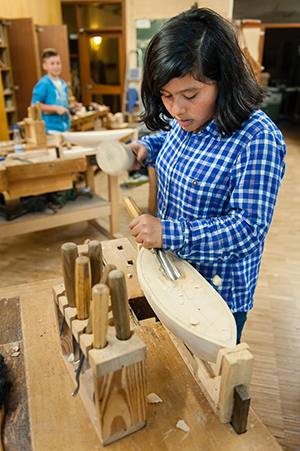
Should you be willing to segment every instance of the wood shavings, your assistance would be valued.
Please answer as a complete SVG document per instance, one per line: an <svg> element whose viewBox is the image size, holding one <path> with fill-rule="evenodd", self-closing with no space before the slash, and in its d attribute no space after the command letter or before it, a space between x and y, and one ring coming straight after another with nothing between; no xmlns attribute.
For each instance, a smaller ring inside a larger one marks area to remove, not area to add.
<svg viewBox="0 0 300 451"><path fill-rule="evenodd" d="M74 362L74 355L75 354L71 353L68 358L68 362L70 362L70 363Z"/></svg>
<svg viewBox="0 0 300 451"><path fill-rule="evenodd" d="M15 352L11 354L11 357L18 357L20 354L20 352Z"/></svg>
<svg viewBox="0 0 300 451"><path fill-rule="evenodd" d="M132 274L127 274L127 278L130 278L128 279L132 278Z"/></svg>
<svg viewBox="0 0 300 451"><path fill-rule="evenodd" d="M13 349L13 351L18 352L20 349L20 347L18 346L14 346Z"/></svg>
<svg viewBox="0 0 300 451"><path fill-rule="evenodd" d="M179 299L177 300L178 304L183 305L184 303L185 302L181 299Z"/></svg>
<svg viewBox="0 0 300 451"><path fill-rule="evenodd" d="M199 321L196 319L192 317L190 319L190 325L195 325L199 324Z"/></svg>
<svg viewBox="0 0 300 451"><path fill-rule="evenodd" d="M162 400L159 396L154 393L151 393L147 395L147 402L148 404L152 404L161 403L162 401Z"/></svg>
<svg viewBox="0 0 300 451"><path fill-rule="evenodd" d="M176 427L184 431L185 432L189 432L190 430L189 426L186 424L184 420L179 420L176 425Z"/></svg>

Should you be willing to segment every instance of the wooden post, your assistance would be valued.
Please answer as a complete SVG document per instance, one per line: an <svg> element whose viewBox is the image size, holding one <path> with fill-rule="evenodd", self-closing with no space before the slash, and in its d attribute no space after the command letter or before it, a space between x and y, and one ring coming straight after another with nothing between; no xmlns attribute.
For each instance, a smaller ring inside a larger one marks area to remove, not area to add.
<svg viewBox="0 0 300 451"><path fill-rule="evenodd" d="M244 385L248 391L249 389L253 366L253 357L248 349L244 349L229 353L223 356L219 397L219 418L222 423L227 423L231 421L233 412L234 400L234 388L239 385Z"/></svg>

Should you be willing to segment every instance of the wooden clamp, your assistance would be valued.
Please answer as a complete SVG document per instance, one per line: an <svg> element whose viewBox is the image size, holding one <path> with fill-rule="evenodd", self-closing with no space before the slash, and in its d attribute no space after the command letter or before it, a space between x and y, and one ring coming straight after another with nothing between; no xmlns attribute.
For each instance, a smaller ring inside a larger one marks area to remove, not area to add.
<svg viewBox="0 0 300 451"><path fill-rule="evenodd" d="M54 300L56 307L58 323L60 327L64 319L68 327L66 335L61 336L62 352L65 363L75 383L74 364L68 361L69 357L74 350L73 345L74 339L80 346L81 351L89 362L90 368L81 375L80 393L92 423L103 445L107 445L128 435L140 429L146 425L146 347L139 337L131 331L122 334L117 338L111 311L106 322L107 336L99 335L100 330L95 333L85 333L89 321L84 312L81 316L82 320L78 319L79 312L76 307L71 307L65 294L65 285L61 284L52 288ZM112 302L115 289L118 305L123 298L123 309L128 307L125 302L128 298L124 277L122 275L122 286L118 283L121 271L114 270L108 278L111 289ZM93 328L97 323L95 316L101 317L96 313L107 311L107 307L101 307L104 285L93 286L93 303L95 309L93 313ZM83 267L88 259L87 254L91 252L91 247L84 247L84 253L81 245L77 250L79 255L76 259L76 264L82 263ZM98 262L101 251L93 242L97 256L97 280L99 276ZM68 284L72 278L66 269L64 260L64 270L68 275ZM105 323L102 315L100 322ZM87 292L87 288L84 292L84 299ZM129 325L129 316L126 321ZM93 272L92 267L89 278Z"/></svg>
<svg viewBox="0 0 300 451"><path fill-rule="evenodd" d="M253 366L253 357L247 344L243 343L236 345L234 349L230 349L224 348L219 351L217 358L216 363L212 363L199 359L189 352L183 342L169 332L170 337L179 352L195 378L202 391L206 397L211 407L222 423L231 423L237 433L242 433L246 431L246 426L250 400L249 394L244 391L248 392L250 384Z"/></svg>

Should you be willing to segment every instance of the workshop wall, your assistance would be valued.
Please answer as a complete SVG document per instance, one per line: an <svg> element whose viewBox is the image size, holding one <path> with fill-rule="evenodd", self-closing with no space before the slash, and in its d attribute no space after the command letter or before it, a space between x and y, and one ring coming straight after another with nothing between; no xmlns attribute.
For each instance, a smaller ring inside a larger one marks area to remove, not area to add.
<svg viewBox="0 0 300 451"><path fill-rule="evenodd" d="M163 2L160 0L126 0L126 7L127 51L136 48L136 28L135 21L139 19L148 19L153 20L170 18L175 15L188 9L196 2L192 0L164 0ZM203 0L197 2L200 7L207 7L216 11L228 19L232 19L233 0Z"/></svg>
<svg viewBox="0 0 300 451"><path fill-rule="evenodd" d="M8 0L1 0L0 5L0 17L5 19L14 18L26 18L30 17L33 19L33 23L40 25L55 25L62 24L62 19L61 4L60 0L20 0L16 1Z"/></svg>
<svg viewBox="0 0 300 451"><path fill-rule="evenodd" d="M260 0L238 0L234 0L233 13L233 19L258 19L265 23L291 23L300 22L300 4L299 0L267 0L263 2Z"/></svg>

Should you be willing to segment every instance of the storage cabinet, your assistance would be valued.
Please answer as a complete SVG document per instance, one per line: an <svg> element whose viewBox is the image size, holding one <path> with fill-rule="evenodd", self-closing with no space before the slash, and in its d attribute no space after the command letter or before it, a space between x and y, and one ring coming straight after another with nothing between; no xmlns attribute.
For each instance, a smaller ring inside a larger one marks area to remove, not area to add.
<svg viewBox="0 0 300 451"><path fill-rule="evenodd" d="M0 140L6 140L12 138L13 128L18 119L17 114L15 92L16 86L14 85L9 44L7 29L10 23L9 21L2 19L0 21L0 70L1 74L0 89L0 94L1 98L0 105L0 117L1 121L0 132Z"/></svg>
<svg viewBox="0 0 300 451"><path fill-rule="evenodd" d="M41 66L41 56L44 48L49 47L55 47L61 57L63 71L61 76L67 83L70 79L69 52L67 33L67 29L65 25L47 25L39 26L34 24L32 18L19 18L21 19L0 20L0 69L1 73L0 86L0 141L10 139L13 125L18 121L22 121L27 115L27 109L30 105L31 101L33 88L43 74Z"/></svg>

